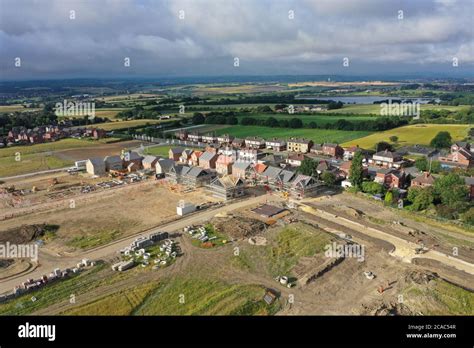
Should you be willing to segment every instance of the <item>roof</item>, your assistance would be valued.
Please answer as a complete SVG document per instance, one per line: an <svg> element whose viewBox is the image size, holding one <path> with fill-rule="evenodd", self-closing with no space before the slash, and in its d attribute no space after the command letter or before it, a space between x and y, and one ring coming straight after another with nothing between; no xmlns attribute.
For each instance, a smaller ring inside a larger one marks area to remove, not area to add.
<svg viewBox="0 0 474 348"><path fill-rule="evenodd" d="M303 161L305 158L306 157L302 154L293 154L288 157L289 160L298 161Z"/></svg>
<svg viewBox="0 0 474 348"><path fill-rule="evenodd" d="M137 160L142 158L137 152L133 151L128 151L128 155L129 153L127 160L131 161L132 160Z"/></svg>
<svg viewBox="0 0 474 348"><path fill-rule="evenodd" d="M331 167L329 163L328 162L323 160L324 161L320 161L316 169L319 171L325 171L329 169Z"/></svg>
<svg viewBox="0 0 474 348"><path fill-rule="evenodd" d="M374 156L378 156L390 158L395 158L401 156L395 152L390 151L386 150L383 151L380 151L375 154L374 155Z"/></svg>
<svg viewBox="0 0 474 348"><path fill-rule="evenodd" d="M305 187L315 182L315 180L313 177L305 175L300 174L293 180L292 185L293 186L300 186Z"/></svg>
<svg viewBox="0 0 474 348"><path fill-rule="evenodd" d="M288 142L297 143L305 144L309 144L311 140L302 138L292 138L288 140Z"/></svg>
<svg viewBox="0 0 474 348"><path fill-rule="evenodd" d="M157 161L155 166L159 166L164 169L168 169L174 166L175 164L175 162L173 160L165 158L162 158Z"/></svg>
<svg viewBox="0 0 474 348"><path fill-rule="evenodd" d="M272 166L268 166L264 172L263 171L263 175L269 178L276 179L282 170L281 168L276 167Z"/></svg>
<svg viewBox="0 0 474 348"><path fill-rule="evenodd" d="M413 182L427 184L432 184L435 182L435 178L428 172L424 172L424 173L420 175L413 179L412 180L412 184Z"/></svg>
<svg viewBox="0 0 474 348"><path fill-rule="evenodd" d="M286 141L282 139L273 138L271 139L266 140L266 143L278 143L282 144L286 143Z"/></svg>
<svg viewBox="0 0 474 348"><path fill-rule="evenodd" d="M266 170L267 166L267 165L260 163L259 163L254 166L255 171L260 174L264 172Z"/></svg>
<svg viewBox="0 0 474 348"><path fill-rule="evenodd" d="M465 183L467 185L474 186L474 177L464 177Z"/></svg>
<svg viewBox="0 0 474 348"><path fill-rule="evenodd" d="M322 145L320 144L315 144L312 146L312 150L322 150Z"/></svg>
<svg viewBox="0 0 474 348"><path fill-rule="evenodd" d="M170 150L168 151L170 151L174 154L181 154L183 151L183 149L179 147L175 148L170 148Z"/></svg>
<svg viewBox="0 0 474 348"><path fill-rule="evenodd" d="M156 156L148 155L143 158L142 163L151 164L155 161L159 159Z"/></svg>
<svg viewBox="0 0 474 348"><path fill-rule="evenodd" d="M282 170L278 175L278 177L282 182L286 183L290 181L294 177L295 173L288 170Z"/></svg>
<svg viewBox="0 0 474 348"><path fill-rule="evenodd" d="M335 148L339 146L338 144L332 143L324 143L323 146L328 147L330 147Z"/></svg>
<svg viewBox="0 0 474 348"><path fill-rule="evenodd" d="M250 162L243 161L239 161L234 163L232 168L240 169L242 170L246 170L250 167L252 163Z"/></svg>
<svg viewBox="0 0 474 348"><path fill-rule="evenodd" d="M244 140L249 141L254 141L265 142L265 138L264 140L263 138L254 136L255 137L246 137L246 139Z"/></svg>
<svg viewBox="0 0 474 348"><path fill-rule="evenodd" d="M182 151L182 155L184 155L191 156L193 152L193 150L191 149L186 149Z"/></svg>
<svg viewBox="0 0 474 348"><path fill-rule="evenodd" d="M353 146L343 149L348 152L355 152L359 150L360 150L359 146Z"/></svg>
<svg viewBox="0 0 474 348"><path fill-rule="evenodd" d="M210 161L216 157L217 155L218 154L208 151L206 151L199 157L200 161Z"/></svg>
<svg viewBox="0 0 474 348"><path fill-rule="evenodd" d="M215 185L217 184L225 188L229 188L244 184L243 180L242 179L227 175L217 178L211 182L211 185Z"/></svg>
<svg viewBox="0 0 474 348"><path fill-rule="evenodd" d="M104 159L104 162L108 164L116 163L120 163L122 162L122 158L118 155L114 155L110 156L106 156Z"/></svg>
<svg viewBox="0 0 474 348"><path fill-rule="evenodd" d="M99 157L94 157L96 158L91 158L87 160L94 166L98 166L105 165L104 159L103 159Z"/></svg>
<svg viewBox="0 0 474 348"><path fill-rule="evenodd" d="M200 158L200 156L204 153L201 151L194 151L192 155L193 156L197 157L195 158Z"/></svg>
<svg viewBox="0 0 474 348"><path fill-rule="evenodd" d="M206 174L207 174L207 171L202 168L198 167L189 167L189 169L184 175L191 177L195 177L196 178L200 176L203 172Z"/></svg>

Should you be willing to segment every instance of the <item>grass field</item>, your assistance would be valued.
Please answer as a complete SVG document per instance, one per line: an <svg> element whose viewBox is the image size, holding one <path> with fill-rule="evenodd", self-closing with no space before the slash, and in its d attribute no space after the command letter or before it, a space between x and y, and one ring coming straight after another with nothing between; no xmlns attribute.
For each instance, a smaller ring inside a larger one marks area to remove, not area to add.
<svg viewBox="0 0 474 348"><path fill-rule="evenodd" d="M352 104L350 105L346 105L341 109L336 109L324 111L326 113L337 113L360 114L367 114L380 115L381 110L381 106L378 104ZM469 109L469 106L466 105L454 106L436 105L428 104L424 104L420 106L421 111L428 110L437 110L460 111Z"/></svg>
<svg viewBox="0 0 474 348"><path fill-rule="evenodd" d="M108 131L131 128L149 125L152 125L161 123L164 122L159 120L153 119L141 119L139 120L118 121L102 123L98 125L94 125L88 126L90 128L99 127L107 131ZM171 120L167 120L165 121L169 121Z"/></svg>
<svg viewBox="0 0 474 348"><path fill-rule="evenodd" d="M248 136L260 136L267 139L275 137L287 139L291 137L303 137L312 140L317 143L328 142L334 142L339 143L346 142L363 137L364 137L372 133L368 131L346 131L334 130L312 129L300 129L278 128L251 126L232 126L216 130L217 135L224 134L229 134L240 138L244 138Z"/></svg>
<svg viewBox="0 0 474 348"><path fill-rule="evenodd" d="M38 108L25 108L23 105L19 104L15 104L13 105L0 105L0 113L4 113L20 111L32 111L41 110Z"/></svg>
<svg viewBox="0 0 474 348"><path fill-rule="evenodd" d="M175 277L162 283L138 306L134 312L137 315L270 315L275 313L279 308L279 302L277 301L269 307L262 299L265 292L264 288L254 285L239 285L226 283L222 281L198 278L193 279L189 278Z"/></svg>
<svg viewBox="0 0 474 348"><path fill-rule="evenodd" d="M269 267L269 271L273 276L282 275L288 275L301 257L312 256L323 251L325 245L329 244L332 240L331 236L323 231L317 230L310 225L300 224L289 226L280 231L276 239L276 244L268 249Z"/></svg>
<svg viewBox="0 0 474 348"><path fill-rule="evenodd" d="M64 160L53 155L41 154L30 154L21 156L21 161L16 161L14 157L0 157L0 177L7 177L21 174L66 167L72 165L73 161Z"/></svg>
<svg viewBox="0 0 474 348"><path fill-rule="evenodd" d="M448 131L451 135L453 141L457 141L466 137L470 126L466 124L420 124L401 127L373 134L360 139L354 139L348 140L341 146L349 146L358 145L363 148L372 149L376 143L383 141L390 142L390 136L397 136L399 139L396 145L397 147L416 144L423 145L429 145L430 142L439 131Z"/></svg>
<svg viewBox="0 0 474 348"><path fill-rule="evenodd" d="M311 122L315 122L317 125L332 124L336 122L341 119L353 122L373 120L377 117L375 116L354 116L324 115L318 114L312 115L308 115L292 114L294 115L286 114L260 114L256 115L251 114L239 117L249 117L257 119L266 119L270 117L274 117L278 120L283 119L289 120L293 118L298 118L302 120L305 125L309 124Z"/></svg>

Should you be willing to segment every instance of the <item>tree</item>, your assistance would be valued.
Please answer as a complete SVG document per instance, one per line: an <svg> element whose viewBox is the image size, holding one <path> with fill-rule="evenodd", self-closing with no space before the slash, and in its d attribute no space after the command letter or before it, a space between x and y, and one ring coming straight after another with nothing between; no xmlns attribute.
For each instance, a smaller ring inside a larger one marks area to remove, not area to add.
<svg viewBox="0 0 474 348"><path fill-rule="evenodd" d="M399 139L398 136L390 136L390 138L389 138L391 142L396 143L398 140Z"/></svg>
<svg viewBox="0 0 474 348"><path fill-rule="evenodd" d="M363 192L368 193L373 195L377 194L381 194L384 192L384 188L383 185L376 182L370 181L364 181L361 186Z"/></svg>
<svg viewBox="0 0 474 348"><path fill-rule="evenodd" d="M363 181L363 167L362 165L363 155L361 151L357 151L354 155L350 168L349 175L349 180L354 187L360 188Z"/></svg>
<svg viewBox="0 0 474 348"><path fill-rule="evenodd" d="M289 127L292 128L301 128L303 127L303 123L301 119L297 118L292 118L289 122Z"/></svg>
<svg viewBox="0 0 474 348"><path fill-rule="evenodd" d="M192 120L193 124L203 124L205 120L204 115L199 112L194 112Z"/></svg>
<svg viewBox="0 0 474 348"><path fill-rule="evenodd" d="M408 192L408 197L407 195L408 200L412 203L411 209L416 211L425 210L433 203L434 199L433 189L430 187L423 188L419 187L411 187Z"/></svg>
<svg viewBox="0 0 474 348"><path fill-rule="evenodd" d="M384 203L387 205L391 205L393 202L393 194L391 190L389 191L387 191L386 195L385 193Z"/></svg>
<svg viewBox="0 0 474 348"><path fill-rule="evenodd" d="M463 214L462 213L461 220L465 223L470 225L474 225L474 207L471 207L470 209Z"/></svg>
<svg viewBox="0 0 474 348"><path fill-rule="evenodd" d="M450 133L446 131L441 131L431 140L430 145L438 149L442 148L446 148L451 146L452 140Z"/></svg>
<svg viewBox="0 0 474 348"><path fill-rule="evenodd" d="M418 158L420 159L415 160L415 167L420 171L427 171L428 169L428 162L426 158L424 157Z"/></svg>
<svg viewBox="0 0 474 348"><path fill-rule="evenodd" d="M305 158L301 163L301 164L298 169L298 172L304 175L311 176L315 175L316 171L317 163L313 160L309 158Z"/></svg>
<svg viewBox="0 0 474 348"><path fill-rule="evenodd" d="M468 189L465 184L464 179L458 175L454 173L450 173L437 179L434 185L434 189L437 199L439 199L443 205L445 205L450 208L458 210L459 213L464 211L467 207L468 193Z"/></svg>
<svg viewBox="0 0 474 348"><path fill-rule="evenodd" d="M326 171L321 176L321 178L325 184L329 186L333 186L334 185L336 181L336 177L333 173Z"/></svg>
<svg viewBox="0 0 474 348"><path fill-rule="evenodd" d="M385 151L385 150L392 151L393 149L392 145L386 142L383 142L383 141L376 144L375 147L376 152Z"/></svg>
<svg viewBox="0 0 474 348"><path fill-rule="evenodd" d="M279 123L277 119L273 117L270 117L265 120L265 126L270 127L278 127L279 125Z"/></svg>

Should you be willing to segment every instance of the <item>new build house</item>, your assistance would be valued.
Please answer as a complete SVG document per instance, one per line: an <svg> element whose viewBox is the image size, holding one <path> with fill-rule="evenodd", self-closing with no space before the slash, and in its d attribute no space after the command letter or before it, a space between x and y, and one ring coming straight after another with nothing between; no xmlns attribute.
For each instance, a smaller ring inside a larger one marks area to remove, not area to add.
<svg viewBox="0 0 474 348"><path fill-rule="evenodd" d="M241 197L245 195L245 184L243 180L239 178L232 176L227 175L222 177L213 179L209 185L208 189L214 197L219 198L225 200L229 200L234 198Z"/></svg>

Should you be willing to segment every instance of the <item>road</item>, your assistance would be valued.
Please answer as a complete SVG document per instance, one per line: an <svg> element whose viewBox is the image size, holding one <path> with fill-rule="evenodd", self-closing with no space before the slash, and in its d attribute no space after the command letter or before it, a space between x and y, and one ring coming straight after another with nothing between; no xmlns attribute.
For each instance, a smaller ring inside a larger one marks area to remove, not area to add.
<svg viewBox="0 0 474 348"><path fill-rule="evenodd" d="M23 174L14 176L6 177L0 177L0 180L4 181L7 180L24 178L38 175L45 174L54 173L64 171L71 167L72 166L67 166L69 167L65 167L47 170L30 173Z"/></svg>
<svg viewBox="0 0 474 348"><path fill-rule="evenodd" d="M434 250L430 250L422 254L416 254L415 249L419 246L414 243L374 228L366 226L354 221L324 211L302 203L301 209L306 212L346 227L351 228L370 237L383 240L388 242L395 246L395 249L389 254L400 259L405 262L411 263L414 258L421 257L436 260L446 265L468 273L474 276L474 264L465 261L444 253Z"/></svg>
<svg viewBox="0 0 474 348"><path fill-rule="evenodd" d="M153 228L110 243L106 245L85 251L69 255L55 255L51 253L40 250L38 267L34 269L30 272L8 278L0 282L0 293L8 292L23 281L30 278L37 279L43 275L48 274L55 268L73 268L82 259L96 260L103 259L116 255L119 250L130 245L133 240L138 236L152 233L162 231L172 232L182 230L185 226L202 223L210 219L220 213L226 213L256 204L263 203L271 200L276 201L282 199L275 195L263 195L245 199L213 209L206 210L198 212L173 222L157 226Z"/></svg>

